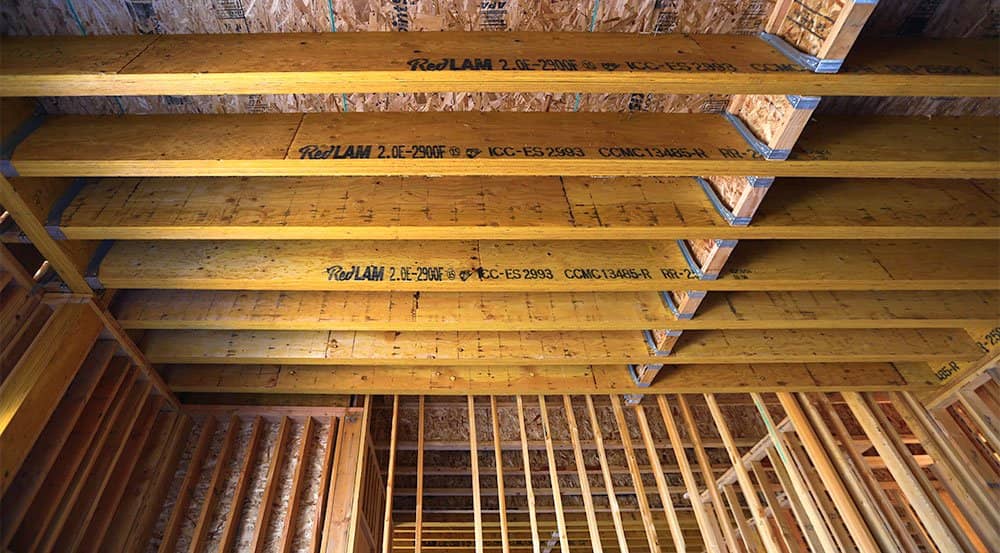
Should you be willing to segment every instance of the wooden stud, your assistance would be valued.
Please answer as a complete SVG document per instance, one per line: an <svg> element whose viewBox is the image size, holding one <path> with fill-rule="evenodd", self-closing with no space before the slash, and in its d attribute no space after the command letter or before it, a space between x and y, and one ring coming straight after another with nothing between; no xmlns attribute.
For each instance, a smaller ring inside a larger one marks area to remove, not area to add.
<svg viewBox="0 0 1000 553"><path fill-rule="evenodd" d="M102 542L93 545L99 551L132 551L140 548L140 544L148 544L155 520L161 515L160 508L171 483L184 446L187 442L191 421L190 417L178 412L170 431L156 447L146 452L141 472L134 476Z"/></svg>
<svg viewBox="0 0 1000 553"><path fill-rule="evenodd" d="M479 462L478 456L479 450L477 443L477 434L475 416L475 403L474 396L470 395L467 397L468 405L469 445L471 468L474 512L474 521L476 530L475 537L475 547L477 553L483 553L484 543L482 524L483 524L480 485Z"/></svg>
<svg viewBox="0 0 1000 553"><path fill-rule="evenodd" d="M559 483L551 429L549 421L545 395L539 395L538 399L546 449L553 501L556 518L559 543L562 553L570 553L569 540Z"/></svg>
<svg viewBox="0 0 1000 553"><path fill-rule="evenodd" d="M580 443L580 434L570 395L563 395L564 410L573 447L574 460L587 519L587 523L591 546L592 550L597 553L603 552L602 542L590 486L589 478L584 461L583 452Z"/></svg>
<svg viewBox="0 0 1000 553"><path fill-rule="evenodd" d="M812 500L808 486L802 474L797 470L795 463L782 438L760 394L751 393L759 414L764 423L777 457L787 471L791 486L802 502L807 522L815 533L822 551L835 552L839 549L824 521L823 515L818 505Z"/></svg>
<svg viewBox="0 0 1000 553"><path fill-rule="evenodd" d="M148 382L140 382L130 391L120 415L104 437L100 447L88 452L88 460L85 464L85 470L76 474L76 479L62 500L60 508L39 545L41 551L77 551L104 493L133 430L137 426L144 426L150 423L160 407L160 401L147 402L150 387Z"/></svg>
<svg viewBox="0 0 1000 553"><path fill-rule="evenodd" d="M808 546L803 538L790 510L781 504L769 476L761 461L752 461L750 467L752 472L756 478L758 486L777 529L778 534L786 551L808 550Z"/></svg>
<svg viewBox="0 0 1000 553"><path fill-rule="evenodd" d="M425 425L424 417L425 413L425 396L419 396L418 413L418 436L417 459L417 489L415 530L415 538L414 549L416 553L420 553L422 548L423 514L424 465L424 447Z"/></svg>
<svg viewBox="0 0 1000 553"><path fill-rule="evenodd" d="M44 513L37 518L29 511L13 539L13 549L32 551L54 547L67 522L71 525L77 521L71 517L77 509L80 496L90 482L89 477L104 452L113 448L125 427L135 420L134 416L145 393L143 383L130 374L124 391L115 397L107 416L101 418L100 425L88 447L81 453L75 470L56 473L56 478L46 478L45 487L39 493L34 503L40 505ZM51 495L47 494L50 482L57 491ZM30 545L25 545L22 538L26 538ZM55 502L47 498L59 498Z"/></svg>
<svg viewBox="0 0 1000 553"><path fill-rule="evenodd" d="M643 483L628 427L620 401L617 395L612 394L610 396L611 405L629 469L637 502L640 510L649 549L652 553L657 553L662 551Z"/></svg>
<svg viewBox="0 0 1000 553"><path fill-rule="evenodd" d="M911 394L890 393L890 399L894 407L935 463L962 510L981 537L991 547L1000 548L1000 514L996 511L993 499L987 491L990 487L982 478L975 474L964 452L946 440L929 414Z"/></svg>
<svg viewBox="0 0 1000 553"><path fill-rule="evenodd" d="M328 422L328 427L326 435L326 448L324 452L322 473L318 489L319 501L314 512L313 529L310 538L310 544L307 550L310 553L319 553L320 541L324 526L325 514L328 507L326 503L327 497L326 492L329 488L339 424L341 419L330 415Z"/></svg>
<svg viewBox="0 0 1000 553"><path fill-rule="evenodd" d="M850 461L853 468L860 477L868 494L875 500L875 506L874 511L883 519L884 531L885 536L890 538L891 549L897 549L910 553L917 553L919 549L892 504L890 499L873 473L870 465L863 457L861 452L850 445L854 443L850 433L840 415L836 412L830 399L825 394L814 394L810 396L815 402L816 407L830 421L832 433L838 442L836 450L844 453Z"/></svg>
<svg viewBox="0 0 1000 553"><path fill-rule="evenodd" d="M502 553L510 553L510 544L506 502L505 486L503 472L503 464L499 417L498 418L496 396L490 395L490 406L494 452L494 461L495 465L497 486L499 519L501 535L501 549Z"/></svg>
<svg viewBox="0 0 1000 553"><path fill-rule="evenodd" d="M395 482L396 456L396 446L398 431L399 395L393 396L393 400L388 464L386 476L385 501L385 510L383 519L382 552L387 553L391 552L392 532L393 523L392 518L393 493Z"/></svg>
<svg viewBox="0 0 1000 553"><path fill-rule="evenodd" d="M685 429L699 467L700 474L708 492L708 497L714 510L716 522L721 529L728 550L737 553L740 549L727 515L724 503L715 479L714 470L705 448L693 413L687 400L683 394L677 394L677 400L679 409L685 424ZM701 502L701 496L690 495L691 502ZM673 449L678 450L675 444Z"/></svg>
<svg viewBox="0 0 1000 553"><path fill-rule="evenodd" d="M604 445L603 435L591 395L584 395L589 416L590 425L598 456L612 518L615 529L620 553L628 553L629 549L621 514L621 510L615 490L613 476L610 469Z"/></svg>
<svg viewBox="0 0 1000 553"><path fill-rule="evenodd" d="M228 462L228 458L239 431L240 424L237 416L233 415L230 419L228 428L223 440L218 454L215 459L215 465L210 478L209 485L202 500L198 505L199 513L189 547L190 553L197 553L203 549L215 508L219 495L223 492L224 476ZM233 506L233 510L239 510L239 506Z"/></svg>
<svg viewBox="0 0 1000 553"><path fill-rule="evenodd" d="M799 526L801 536L807 543L809 550L820 551L822 546L820 542L816 531L810 520L802 499L812 499L804 498L797 493L789 475L789 469L779 456L774 448L767 448L766 454L786 500Z"/></svg>
<svg viewBox="0 0 1000 553"><path fill-rule="evenodd" d="M661 502L669 524L671 537L677 551L686 551L686 545L673 501L672 493L663 471L660 458L648 424L645 410L640 403L634 408L640 432L652 470ZM680 455L684 454L682 449Z"/></svg>
<svg viewBox="0 0 1000 553"><path fill-rule="evenodd" d="M768 552L780 552L780 546L771 528L768 524L763 507L758 499L749 475L716 399L713 394L703 394L717 429L724 444L743 495L749 508L760 537ZM745 532L744 542L748 542ZM747 543L749 549L751 545Z"/></svg>
<svg viewBox="0 0 1000 553"><path fill-rule="evenodd" d="M710 553L721 553L724 547L717 524L705 507L701 500L696 480L688 459L685 447L681 439L680 432L668 401L665 395L657 395L656 399L659 410L670 440L673 454L676 458L687 493L692 505L705 548Z"/></svg>
<svg viewBox="0 0 1000 553"><path fill-rule="evenodd" d="M120 382L123 373L118 373L118 378L107 372L115 347L109 342L99 342L91 350L79 371L29 453L22 467L8 489L3 494L3 508L0 512L0 545L6 546L15 529L19 526L32 501L57 459L66 454L61 452L81 418L89 417L100 401L102 389L116 381Z"/></svg>
<svg viewBox="0 0 1000 553"><path fill-rule="evenodd" d="M90 475L91 482L100 478L104 480L103 486L92 486L95 490L81 498L77 503L85 506L85 515L78 519L79 530L74 528L75 537L67 537L66 528L60 541L72 544L71 550L80 552L96 551L108 530L131 476L148 440L157 429L157 419L164 421L168 426L173 422L172 417L178 416L176 412L160 412L164 398L148 394L131 428L130 432L120 444L116 453L112 457L118 456L113 463L102 463L98 468L107 471L102 475Z"/></svg>
<svg viewBox="0 0 1000 553"><path fill-rule="evenodd" d="M301 508L300 500L305 484L306 467L311 449L311 437L313 432L314 420L311 416L307 416L303 425L302 440L299 448L296 466L292 479L292 489L282 525L279 549L282 553L290 553L294 542L296 533L295 523Z"/></svg>
<svg viewBox="0 0 1000 553"><path fill-rule="evenodd" d="M737 491L733 484L726 484L721 486L728 505L728 509L736 523L737 530L745 550L751 552L756 552L763 549L769 553L777 553L781 551L780 549L766 549L761 537L756 530L760 525L750 525L741 505Z"/></svg>
<svg viewBox="0 0 1000 553"><path fill-rule="evenodd" d="M197 443L187 467L186 472L173 506L170 516L164 529L163 537L158 550L161 553L173 552L176 548L176 544L179 537L179 533L196 483L200 477L202 465L209 451L209 447L215 432L217 422L214 417L209 417L203 423Z"/></svg>
<svg viewBox="0 0 1000 553"><path fill-rule="evenodd" d="M283 417L280 424L274 446L271 452L265 483L265 487L261 496L257 513L253 539L248 550L254 553L259 553L265 549L269 522L273 512L273 506L279 483L278 477L284 460L284 444L290 434L291 421L290 417Z"/></svg>
<svg viewBox="0 0 1000 553"><path fill-rule="evenodd" d="M226 515L219 541L219 553L229 553L234 545L237 531L238 518L241 514L243 502L246 495L254 462L257 458L257 449L262 438L264 420L259 416L253 419L251 432L240 468L239 476L236 483L230 508Z"/></svg>
<svg viewBox="0 0 1000 553"><path fill-rule="evenodd" d="M862 552L877 553L880 549L860 513L855 503L840 477L824 447L797 400L790 392L778 392L777 397L811 461L815 467L822 482L822 489L828 493L847 526L851 539Z"/></svg>
<svg viewBox="0 0 1000 553"><path fill-rule="evenodd" d="M904 456L909 454L901 451L891 433L891 429L883 425L866 398L856 392L843 392L842 396L855 418L882 458L908 500L907 504L911 506L937 546L949 551L966 551L959 538L955 536L936 504L936 496L928 493L920 481L919 474L913 473Z"/></svg>
<svg viewBox="0 0 1000 553"><path fill-rule="evenodd" d="M520 445L525 484L531 531L533 553L541 553L541 548L539 536L539 529L536 511L535 497L533 489L532 476L529 453L523 401L521 395L515 396L517 407L520 438Z"/></svg>
<svg viewBox="0 0 1000 553"><path fill-rule="evenodd" d="M0 385L0 440L4 444L0 451L0 493L6 492L18 470L83 362L101 330L100 321L92 315L88 306L79 304L65 304L59 306L8 376Z"/></svg>
<svg viewBox="0 0 1000 553"><path fill-rule="evenodd" d="M970 420L974 422L977 427L977 431L981 433L994 451L1000 452L1000 429L996 421L996 417L1000 417L1000 413L994 411L975 391L966 390L959 393L959 400L964 412Z"/></svg>
<svg viewBox="0 0 1000 553"><path fill-rule="evenodd" d="M831 429L823 418L818 405L813 404L815 400L806 394L799 393L798 399L808 417L812 427L829 455L837 471L841 476L853 502L861 512L874 538L882 550L893 549L907 551L894 534L893 528L885 514L881 512L879 502L869 489L867 479L852 462L857 458L857 462L864 462L855 448L841 446Z"/></svg>

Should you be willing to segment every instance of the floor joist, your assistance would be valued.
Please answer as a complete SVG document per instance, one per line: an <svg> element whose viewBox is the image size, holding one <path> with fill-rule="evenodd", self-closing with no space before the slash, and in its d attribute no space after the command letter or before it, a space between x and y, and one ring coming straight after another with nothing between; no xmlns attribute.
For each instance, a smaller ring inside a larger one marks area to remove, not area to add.
<svg viewBox="0 0 1000 553"><path fill-rule="evenodd" d="M723 292L707 295L694 319L676 319L657 292L506 293L400 292L307 292L162 290L128 290L117 293L112 311L124 329L225 330L501 331L689 329L871 328L961 328L995 326L1000 320L1000 291L772 292Z"/></svg>
<svg viewBox="0 0 1000 553"><path fill-rule="evenodd" d="M266 365L166 365L161 368L171 389L178 393L370 394L423 394L431 391L437 395L544 393L572 394L597 393L632 393L636 391L625 366L562 366L528 367L507 366L473 367L467 366L433 367ZM708 391L719 393L754 391L820 391L908 389L929 389L936 385L935 378L924 363L864 363L818 364L678 365L664 370L644 393L702 393Z"/></svg>
<svg viewBox="0 0 1000 553"><path fill-rule="evenodd" d="M433 92L441 90L476 92L632 92L636 90L671 93L864 95L989 96L995 94L997 57L992 41L915 39L867 40L855 49L840 74L822 75L806 71L756 36L604 33L459 32L401 35L373 33L311 33L3 38L0 96L146 95L372 92Z"/></svg>
<svg viewBox="0 0 1000 553"><path fill-rule="evenodd" d="M123 239L414 239L676 239L708 236L725 239L762 239L997 238L1000 221L1000 185L995 181L884 179L777 179L750 226L729 226L696 180L688 177L663 178L515 177L445 177L441 178L361 177L335 180L319 177L192 178L105 178L84 185L49 229L74 240Z"/></svg>
<svg viewBox="0 0 1000 553"><path fill-rule="evenodd" d="M373 113L93 116L52 116L15 149L10 167L22 176L136 176L477 175L647 176L752 175L816 177L995 178L1000 168L1000 139L995 132L995 117L821 117L807 128L786 162L766 162L724 116L707 114L620 113L444 112L422 113L380 112Z"/></svg>
<svg viewBox="0 0 1000 553"><path fill-rule="evenodd" d="M145 288L242 290L465 291L653 291L687 289L757 291L828 290L997 290L1000 252L996 241L828 241L743 241L716 281L699 279L698 270L690 266L676 243L643 241L422 241L116 241L100 264L97 277L103 287L115 289Z"/></svg>
<svg viewBox="0 0 1000 553"><path fill-rule="evenodd" d="M275 364L446 365L462 364L469 365L662 364L769 363L820 362L973 361L982 356L981 351L963 329L872 329L864 330L773 330L685 331L669 355L653 352L640 331L571 332L377 332L321 331L149 331L143 337L144 352L152 363Z"/></svg>

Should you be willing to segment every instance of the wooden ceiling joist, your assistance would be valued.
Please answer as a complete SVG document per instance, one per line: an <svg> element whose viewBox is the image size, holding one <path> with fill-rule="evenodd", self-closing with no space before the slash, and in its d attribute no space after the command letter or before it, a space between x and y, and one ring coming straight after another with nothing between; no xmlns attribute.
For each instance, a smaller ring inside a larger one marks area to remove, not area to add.
<svg viewBox="0 0 1000 553"><path fill-rule="evenodd" d="M18 145L7 170L22 176L264 176L479 175L644 176L753 175L816 177L957 178L995 178L1000 168L1000 139L995 132L995 117L819 117L803 134L787 160L776 164L763 159L725 117L709 114L626 113L437 112L429 113L380 112L374 113L94 116L52 116Z"/></svg>
<svg viewBox="0 0 1000 553"><path fill-rule="evenodd" d="M483 177L361 177L341 179L310 177L197 178L115 178L95 180L75 190L67 205L48 226L49 231L73 240L128 239L370 239L374 240L537 239L677 239L707 237L727 239L880 239L997 238L996 227L1000 222L1000 185L995 181L963 181L943 179L777 179L750 226L730 226L694 178Z"/></svg>
<svg viewBox="0 0 1000 553"><path fill-rule="evenodd" d="M314 330L367 331L590 331L643 330L652 328L693 329L956 328L995 326L1000 320L1000 291L763 292L721 292L708 295L693 319L676 319L658 292L509 293L391 292L306 292L169 290L125 290L118 293L111 310L125 330Z"/></svg>
<svg viewBox="0 0 1000 553"><path fill-rule="evenodd" d="M442 366L428 367L277 365L202 365L164 365L162 369L169 385L174 392L208 393L343 394L421 394L431 390L435 395L567 393L580 394L627 393L635 391L626 366ZM674 365L666 368L644 393L670 392L699 393L710 391L722 393L752 390L773 391L790 389L816 391L906 389L929 389L938 383L925 363L849 363L763 364Z"/></svg>
<svg viewBox="0 0 1000 553"><path fill-rule="evenodd" d="M717 279L699 279L700 269L690 264L676 243L669 241L389 241L116 241L100 263L95 278L103 287L115 289L296 290L512 292L653 291L684 289L745 291L850 290L997 290L1000 251L995 240L937 241L826 241L743 241Z"/></svg>
<svg viewBox="0 0 1000 553"><path fill-rule="evenodd" d="M868 329L860 330L697 330L685 332L669 355L654 351L640 331L492 332L247 331L151 330L143 336L144 353L155 364L201 364L372 365L420 366L427 365L528 365L535 366L577 364L592 365L650 364L784 363L811 362L973 361L982 356L981 350L963 329Z"/></svg>
<svg viewBox="0 0 1000 553"><path fill-rule="evenodd" d="M866 41L855 50L839 74L821 75L808 71L756 36L545 32L463 32L398 34L369 32L365 33L321 33L58 37L4 37L1 47L6 51L0 67L0 96L150 95L369 92L433 92L444 90L471 92L564 92L629 93L636 90L681 94L708 93L862 95L989 96L996 93L998 59L989 40L892 39Z"/></svg>

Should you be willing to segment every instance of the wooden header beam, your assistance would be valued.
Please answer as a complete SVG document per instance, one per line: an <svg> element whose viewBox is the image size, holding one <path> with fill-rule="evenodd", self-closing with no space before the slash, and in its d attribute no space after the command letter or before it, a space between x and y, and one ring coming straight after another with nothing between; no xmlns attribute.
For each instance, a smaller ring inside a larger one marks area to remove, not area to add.
<svg viewBox="0 0 1000 553"><path fill-rule="evenodd" d="M995 43L988 40L891 39L866 41L852 52L849 64L837 75L815 75L755 36L544 32L455 32L405 35L375 33L294 33L268 34L58 37L4 37L0 46L5 52L0 68L0 96L48 96L325 93L340 92L432 92L441 91L486 92L568 92L629 93L635 90L680 94L792 94L882 96L993 96L1000 83Z"/></svg>
<svg viewBox="0 0 1000 553"><path fill-rule="evenodd" d="M750 175L833 177L995 178L1000 170L1000 139L995 131L997 118L823 117L807 129L786 161L774 164L760 157L727 118L712 114L435 112L431 113L378 112L372 113L98 116L53 116L16 148L10 167L22 176L116 176L495 175L629 176Z"/></svg>
<svg viewBox="0 0 1000 553"><path fill-rule="evenodd" d="M941 241L745 241L716 280L700 279L674 242L620 241L513 241L438 241L434 242L324 241L117 241L100 264L98 279L106 288L123 289L147 288L236 290L451 291L477 292L654 291L684 289L753 291L838 290L990 290L1000 287L996 268L1000 263L1000 249L995 241L953 241L943 247Z"/></svg>
<svg viewBox="0 0 1000 553"><path fill-rule="evenodd" d="M73 197L49 232L59 232L70 240L137 239L370 239L374 240L537 239L678 239L708 237L724 239L825 239L830 238L995 239L1000 222L1000 184L996 181L881 179L778 179L770 188L767 201L759 208L751 226L731 226L695 178L487 177L359 177L336 179L321 177L268 177L234 178L195 177L191 178L109 178L86 183Z"/></svg>

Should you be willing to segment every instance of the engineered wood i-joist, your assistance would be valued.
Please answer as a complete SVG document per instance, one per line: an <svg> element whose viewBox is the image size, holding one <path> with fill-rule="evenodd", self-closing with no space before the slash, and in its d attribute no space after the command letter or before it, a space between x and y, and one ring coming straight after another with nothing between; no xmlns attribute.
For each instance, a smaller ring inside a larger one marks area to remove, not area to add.
<svg viewBox="0 0 1000 553"><path fill-rule="evenodd" d="M5 53L0 68L0 96L149 95L368 92L436 92L444 89L467 92L632 92L636 90L682 94L706 93L867 95L988 96L996 94L998 61L993 42L986 40L891 39L863 41L839 75L820 75L809 72L755 36L544 32L455 32L424 34L370 33L314 33L69 37L5 37L1 43Z"/></svg>
<svg viewBox="0 0 1000 553"><path fill-rule="evenodd" d="M573 394L630 392L634 389L625 366L507 366L495 365L484 367L459 366L411 367L372 366L250 365L204 365L165 365L163 370L168 383L175 392L218 393L358 394L421 394L430 391L437 395L544 393ZM674 365L643 392L699 393L710 390L718 393L741 392L748 390L772 391L791 390L814 391L910 389L928 389L936 384L926 364L860 363L817 363L813 364L724 364Z"/></svg>
<svg viewBox="0 0 1000 553"><path fill-rule="evenodd" d="M10 166L22 176L140 176L499 175L625 176L760 175L815 177L996 178L1000 163L995 117L823 117L808 127L786 162L772 164L758 155L725 117L709 114L614 113L443 112L425 113L382 112L378 113L245 114L229 115L51 116L16 148Z"/></svg>
<svg viewBox="0 0 1000 553"><path fill-rule="evenodd" d="M365 292L142 290L125 290L118 294L112 307L115 317L126 330L244 330L469 331L642 330L652 328L697 329L864 328L962 328L996 326L1000 319L1000 291L938 291L724 292L707 295L695 318L676 320L657 292L566 292L544 293Z"/></svg>
<svg viewBox="0 0 1000 553"><path fill-rule="evenodd" d="M578 332L369 332L307 331L147 331L143 340L145 353L153 363L255 364L259 363L341 365L534 365L658 363L669 364L836 362L871 362L951 360L976 360L982 355L980 350L963 329L869 329L861 330L769 330L687 331L668 356L652 354L640 331Z"/></svg>
<svg viewBox="0 0 1000 553"><path fill-rule="evenodd" d="M72 199L50 231L57 231L72 240L133 239L538 239L825 238L940 238L989 239L1000 237L1000 190L996 181L885 179L777 179L750 226L728 226L694 178L478 177L360 177L340 179L317 177L273 177L229 178L196 177L190 178L109 178L86 184Z"/></svg>
<svg viewBox="0 0 1000 553"><path fill-rule="evenodd" d="M433 242L321 241L117 241L100 264L98 276L103 287L117 289L145 288L239 290L466 291L654 291L684 289L756 291L833 290L995 290L1000 282L1000 249L995 241L873 241L743 241L717 280L698 280L674 242L628 241L437 241Z"/></svg>

